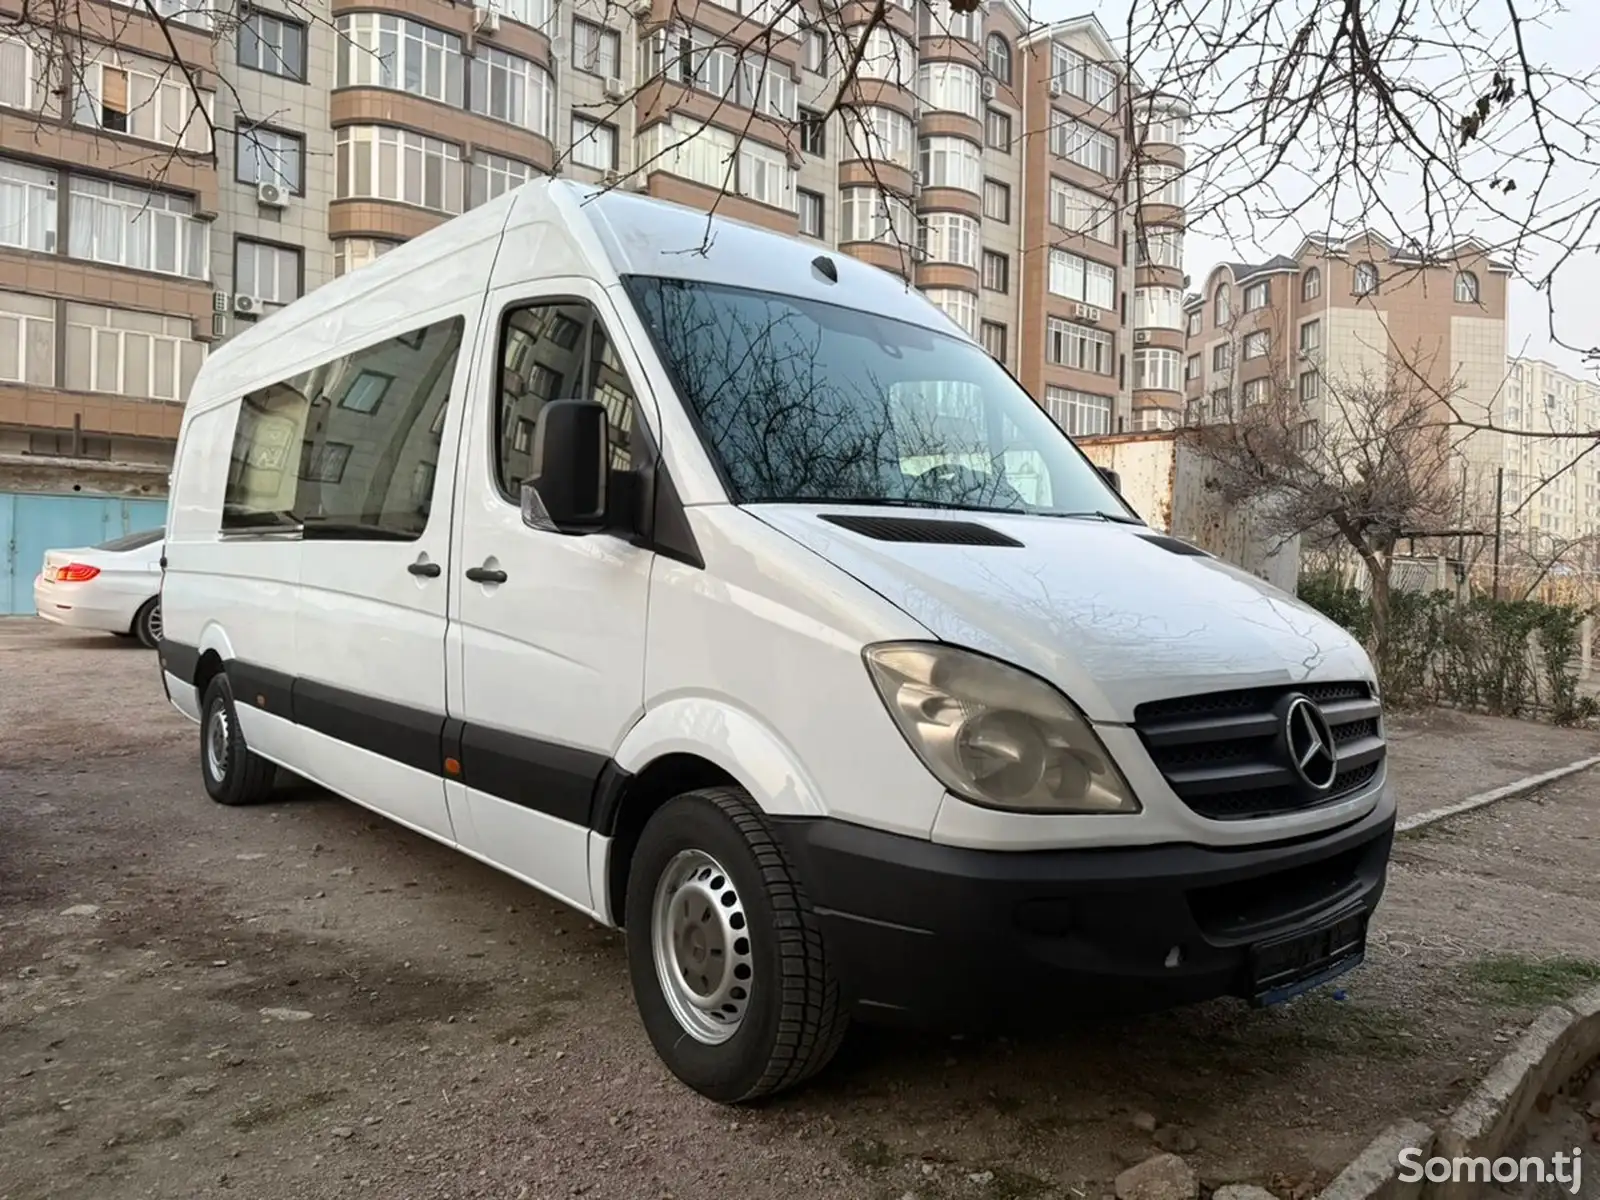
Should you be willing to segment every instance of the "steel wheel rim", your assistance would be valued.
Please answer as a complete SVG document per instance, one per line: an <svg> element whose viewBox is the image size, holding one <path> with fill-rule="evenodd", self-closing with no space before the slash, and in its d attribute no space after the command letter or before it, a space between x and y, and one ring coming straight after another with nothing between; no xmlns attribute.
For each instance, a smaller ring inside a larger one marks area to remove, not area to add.
<svg viewBox="0 0 1600 1200"><path fill-rule="evenodd" d="M220 781L226 777L230 742L230 732L224 707L220 704L214 706L208 718L205 743L207 766L213 779Z"/></svg>
<svg viewBox="0 0 1600 1200"><path fill-rule="evenodd" d="M651 917L653 955L660 988L675 1019L690 1036L705 1045L720 1045L738 1032L749 1006L753 982L753 962L748 917L731 877L713 857L700 850L684 850L675 855L658 877Z"/></svg>
<svg viewBox="0 0 1600 1200"><path fill-rule="evenodd" d="M147 618L146 624L154 640L158 642L162 639L162 619L161 606L159 600L152 608Z"/></svg>

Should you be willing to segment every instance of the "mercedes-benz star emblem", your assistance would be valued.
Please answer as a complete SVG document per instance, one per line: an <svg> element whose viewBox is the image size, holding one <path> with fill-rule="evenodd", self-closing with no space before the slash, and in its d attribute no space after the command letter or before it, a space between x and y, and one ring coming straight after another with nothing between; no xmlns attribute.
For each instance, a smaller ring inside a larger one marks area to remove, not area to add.
<svg viewBox="0 0 1600 1200"><path fill-rule="evenodd" d="M1331 727L1318 707L1306 696L1296 696L1289 706L1284 716L1284 733L1292 765L1302 780L1316 791L1328 791L1338 774L1337 749Z"/></svg>

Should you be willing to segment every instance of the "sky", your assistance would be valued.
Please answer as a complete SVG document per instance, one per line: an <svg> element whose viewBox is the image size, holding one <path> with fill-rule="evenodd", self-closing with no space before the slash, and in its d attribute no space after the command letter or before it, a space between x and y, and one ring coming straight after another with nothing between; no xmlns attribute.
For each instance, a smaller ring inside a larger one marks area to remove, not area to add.
<svg viewBox="0 0 1600 1200"><path fill-rule="evenodd" d="M1549 308L1553 297L1558 336L1575 346L1600 346L1600 254L1589 251L1562 263L1546 297L1521 278L1513 277L1508 298L1508 354L1544 359L1581 378L1600 379L1600 374L1578 354L1551 341ZM1201 214L1190 225L1185 244L1185 271L1197 282L1219 261L1256 260L1293 252L1300 237L1289 227L1256 224L1237 211ZM1585 75L1595 72L1592 47L1600 44L1600 3L1584 0L1545 20L1530 11L1556 0L1519 0L1524 15L1534 17L1523 26L1524 41L1533 64ZM1126 35L1130 0L1016 0L1040 24L1094 13L1119 47ZM1538 214L1577 213L1591 204L1600 211L1600 172L1583 165L1561 164ZM1505 0L1479 8L1473 0L1450 0L1485 36L1477 45L1513 45L1505 23ZM1449 204L1455 236L1474 234L1493 246L1507 242L1516 226ZM1384 175L1385 194L1402 220L1422 212L1420 175ZM1486 155L1532 148L1523 109L1514 123L1487 139ZM1557 252L1554 242L1572 239L1575 223L1557 229L1517 274L1542 275ZM1303 155L1272 175L1289 192L1318 176L1318 162ZM1325 204L1312 203L1298 218L1304 229L1329 230L1351 221L1353 209L1334 223ZM1448 74L1416 81L1430 94L1443 96L1460 83L1461 72L1443 61L1437 69ZM1575 89L1550 99L1551 111L1578 115L1596 107ZM1181 0L1187 10L1230 11L1233 23L1248 5L1240 0ZM1583 128L1557 131L1555 138L1580 153ZM1286 10L1304 12L1319 0L1278 0ZM1527 158L1509 168L1523 180L1530 180L1535 169ZM1600 240L1600 224L1584 241L1590 247ZM1153 0L1133 0L1147 16ZM1395 229L1375 220L1379 232L1392 235ZM1531 183L1507 207L1531 195ZM1391 6L1378 0L1374 9L1385 12ZM1204 128L1192 132L1197 139L1208 136ZM1437 30L1439 41L1448 42L1446 31ZM1600 119L1594 119L1593 131L1600 134Z"/></svg>

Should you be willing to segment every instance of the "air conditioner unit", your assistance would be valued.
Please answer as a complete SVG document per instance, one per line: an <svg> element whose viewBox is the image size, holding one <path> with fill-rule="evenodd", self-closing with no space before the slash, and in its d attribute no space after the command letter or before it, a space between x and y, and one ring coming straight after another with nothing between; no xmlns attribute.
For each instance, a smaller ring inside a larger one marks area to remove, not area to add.
<svg viewBox="0 0 1600 1200"><path fill-rule="evenodd" d="M1136 330L1134 334L1134 340L1135 344L1142 344L1147 343L1150 339L1150 333L1146 330Z"/></svg>
<svg viewBox="0 0 1600 1200"><path fill-rule="evenodd" d="M496 34L500 27L500 14L496 10L485 7L475 7L473 17L473 25L474 31L488 35Z"/></svg>
<svg viewBox="0 0 1600 1200"><path fill-rule="evenodd" d="M1102 311L1099 307L1083 304L1077 304L1075 307L1075 317L1097 322L1101 317Z"/></svg>
<svg viewBox="0 0 1600 1200"><path fill-rule="evenodd" d="M1063 92L1061 83L1057 80L1052 79L1049 85L1049 95L1053 98L1058 98L1062 96Z"/></svg>
<svg viewBox="0 0 1600 1200"><path fill-rule="evenodd" d="M991 78L985 78L982 82L982 94L987 99L992 99L996 95L997 89L997 85L995 80Z"/></svg>
<svg viewBox="0 0 1600 1200"><path fill-rule="evenodd" d="M225 313L230 310L231 300L230 293L223 291L215 291L213 298L213 309L214 313Z"/></svg>
<svg viewBox="0 0 1600 1200"><path fill-rule="evenodd" d="M924 176L922 170L916 170L912 172L912 187L920 189L924 183Z"/></svg>
<svg viewBox="0 0 1600 1200"><path fill-rule="evenodd" d="M621 77L608 77L605 82L605 95L612 100L621 100L625 96L624 83Z"/></svg>
<svg viewBox="0 0 1600 1200"><path fill-rule="evenodd" d="M211 329L213 338L222 338L227 336L227 317L225 313L215 312L212 317ZM222 293L225 298L227 293Z"/></svg>
<svg viewBox="0 0 1600 1200"><path fill-rule="evenodd" d="M288 204L288 195L286 189L279 184L271 182L259 182L257 186L257 200L259 205L274 208L286 208Z"/></svg>
<svg viewBox="0 0 1600 1200"><path fill-rule="evenodd" d="M244 314L255 314L259 312L262 306L261 300L257 297L242 293L232 295L232 308L235 313Z"/></svg>

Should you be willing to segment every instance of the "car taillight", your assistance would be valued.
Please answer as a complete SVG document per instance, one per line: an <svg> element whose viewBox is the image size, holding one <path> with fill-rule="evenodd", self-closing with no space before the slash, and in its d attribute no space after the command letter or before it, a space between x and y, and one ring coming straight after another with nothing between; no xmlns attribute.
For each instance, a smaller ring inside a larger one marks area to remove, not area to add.
<svg viewBox="0 0 1600 1200"><path fill-rule="evenodd" d="M91 580L100 573L100 569L94 566L80 563L70 563L56 569L55 578L57 582L81 582Z"/></svg>

